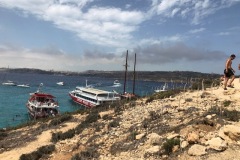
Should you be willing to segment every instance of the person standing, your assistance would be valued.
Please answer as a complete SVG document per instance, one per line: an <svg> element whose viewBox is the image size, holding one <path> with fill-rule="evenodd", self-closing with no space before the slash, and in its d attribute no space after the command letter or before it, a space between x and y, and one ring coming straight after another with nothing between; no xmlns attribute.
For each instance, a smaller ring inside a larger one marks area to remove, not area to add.
<svg viewBox="0 0 240 160"><path fill-rule="evenodd" d="M236 56L233 54L226 60L224 72L225 78L224 86L224 90L227 90L226 86L227 87L234 88L232 85L233 80L234 82L235 77L234 72L235 74L235 71L232 67L232 60L234 60ZM230 78L231 78L230 82L229 80ZM229 83L227 82L229 81Z"/></svg>

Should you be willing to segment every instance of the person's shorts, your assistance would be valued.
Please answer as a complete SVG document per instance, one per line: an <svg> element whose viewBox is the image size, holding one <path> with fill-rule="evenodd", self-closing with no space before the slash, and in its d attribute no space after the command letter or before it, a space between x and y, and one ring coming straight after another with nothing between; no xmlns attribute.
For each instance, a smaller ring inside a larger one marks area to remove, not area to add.
<svg viewBox="0 0 240 160"><path fill-rule="evenodd" d="M228 78L232 77L234 74L232 70L230 69L229 68L227 73L225 68L224 72L224 75Z"/></svg>

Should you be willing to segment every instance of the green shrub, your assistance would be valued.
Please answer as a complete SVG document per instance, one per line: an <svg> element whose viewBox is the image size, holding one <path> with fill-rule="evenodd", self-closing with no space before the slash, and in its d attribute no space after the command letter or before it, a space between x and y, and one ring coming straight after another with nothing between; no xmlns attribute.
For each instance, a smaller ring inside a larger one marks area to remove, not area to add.
<svg viewBox="0 0 240 160"><path fill-rule="evenodd" d="M165 143L164 142L163 147L166 153L169 154L171 153L174 146L176 145L180 145L180 139L178 138L176 139L167 139Z"/></svg>
<svg viewBox="0 0 240 160"><path fill-rule="evenodd" d="M151 95L146 101L146 103L149 103L153 101L154 99L153 95L152 97Z"/></svg>
<svg viewBox="0 0 240 160"><path fill-rule="evenodd" d="M227 100L223 102L224 107L226 107L230 105L231 103L231 101Z"/></svg>
<svg viewBox="0 0 240 160"><path fill-rule="evenodd" d="M46 155L51 154L55 149L55 145L51 144L52 145L43 146L38 149L38 150L28 154L23 154L20 156L20 160L37 160L45 156Z"/></svg>
<svg viewBox="0 0 240 160"><path fill-rule="evenodd" d="M87 115L89 116L87 116L85 121L89 123L92 123L97 121L100 117L99 113L95 112L92 112Z"/></svg>
<svg viewBox="0 0 240 160"><path fill-rule="evenodd" d="M222 116L222 117L227 119L231 121L235 121L235 122L239 121L240 117L240 112L236 110L234 110L230 111L224 108L225 109L221 109L220 107L219 107L216 106L212 107L207 111L211 114L217 114L218 116ZM227 103L229 103L228 101Z"/></svg>
<svg viewBox="0 0 240 160"><path fill-rule="evenodd" d="M230 111L225 109L223 112L223 116L227 118L228 120L238 122L240 118L240 112L239 112L235 110Z"/></svg>
<svg viewBox="0 0 240 160"><path fill-rule="evenodd" d="M128 137L128 141L129 139L131 141L136 140L136 135L137 137L138 133L137 131L132 131Z"/></svg>
<svg viewBox="0 0 240 160"><path fill-rule="evenodd" d="M192 102L194 100L191 98L186 98L185 101L188 102Z"/></svg>
<svg viewBox="0 0 240 160"><path fill-rule="evenodd" d="M4 132L0 132L0 140L1 140L8 136L8 134Z"/></svg>
<svg viewBox="0 0 240 160"><path fill-rule="evenodd" d="M49 126L55 126L60 124L73 118L73 116L69 114L64 114L60 116L55 118L52 120L51 121L49 124Z"/></svg>
<svg viewBox="0 0 240 160"><path fill-rule="evenodd" d="M51 141L54 142L58 142L60 140L64 140L70 138L72 138L75 134L75 129L72 129L68 130L69 131L63 133L61 132L53 133L52 136Z"/></svg>
<svg viewBox="0 0 240 160"><path fill-rule="evenodd" d="M114 128L118 126L119 126L119 121L115 120L114 120L110 122L108 126L109 127L113 127Z"/></svg>

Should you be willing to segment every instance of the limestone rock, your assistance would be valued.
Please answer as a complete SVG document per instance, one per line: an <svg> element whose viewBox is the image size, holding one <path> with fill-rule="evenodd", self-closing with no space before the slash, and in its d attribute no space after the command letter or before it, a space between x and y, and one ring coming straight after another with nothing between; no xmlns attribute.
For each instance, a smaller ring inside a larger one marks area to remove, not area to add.
<svg viewBox="0 0 240 160"><path fill-rule="evenodd" d="M194 145L193 146L189 148L188 153L189 155L194 156L199 156L207 154L206 153L206 147L201 145L196 144Z"/></svg>
<svg viewBox="0 0 240 160"><path fill-rule="evenodd" d="M158 153L160 150L161 149L160 146L154 146L146 150L146 153L155 154L153 153Z"/></svg>
<svg viewBox="0 0 240 160"><path fill-rule="evenodd" d="M223 130L224 134L228 136L230 138L235 141L239 141L240 139L240 126L231 125L227 125L225 126L224 126Z"/></svg>
<svg viewBox="0 0 240 160"><path fill-rule="evenodd" d="M172 139L176 137L179 137L180 135L175 133L170 135L166 138L168 139Z"/></svg>
<svg viewBox="0 0 240 160"><path fill-rule="evenodd" d="M147 144L153 145L158 144L162 143L161 142L161 136L160 136L156 133L152 133L147 136L148 138Z"/></svg>
<svg viewBox="0 0 240 160"><path fill-rule="evenodd" d="M182 141L180 145L181 148L185 148L190 144L186 141Z"/></svg>
<svg viewBox="0 0 240 160"><path fill-rule="evenodd" d="M209 148L219 151L223 151L227 149L227 143L219 137L215 137L217 138L212 138L212 139L206 142L206 144L210 145L209 146Z"/></svg>
<svg viewBox="0 0 240 160"><path fill-rule="evenodd" d="M142 139L142 138L147 134L144 133L136 135L136 140Z"/></svg>
<svg viewBox="0 0 240 160"><path fill-rule="evenodd" d="M190 143L197 143L199 140L199 134L195 132L190 132L192 133L189 133L187 137L187 141Z"/></svg>

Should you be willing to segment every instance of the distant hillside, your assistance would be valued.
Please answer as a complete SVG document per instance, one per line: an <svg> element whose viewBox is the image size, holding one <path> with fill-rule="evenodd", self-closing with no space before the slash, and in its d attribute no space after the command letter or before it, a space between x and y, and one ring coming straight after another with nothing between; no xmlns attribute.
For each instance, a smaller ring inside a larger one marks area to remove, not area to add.
<svg viewBox="0 0 240 160"><path fill-rule="evenodd" d="M211 73L206 73L187 71L137 71L136 74L136 78L137 80L154 81L188 81L191 79L215 79L220 77L220 75L219 74ZM49 70L49 71L37 69L21 68L12 69L0 68L0 72L5 72L24 73L28 73L49 74L58 74L71 76L72 75L99 77L113 78L118 79L124 79L124 76L125 72L123 71L106 71L90 70L83 72L79 72L61 71L57 71ZM127 76L128 79L133 79L133 71L128 71Z"/></svg>

